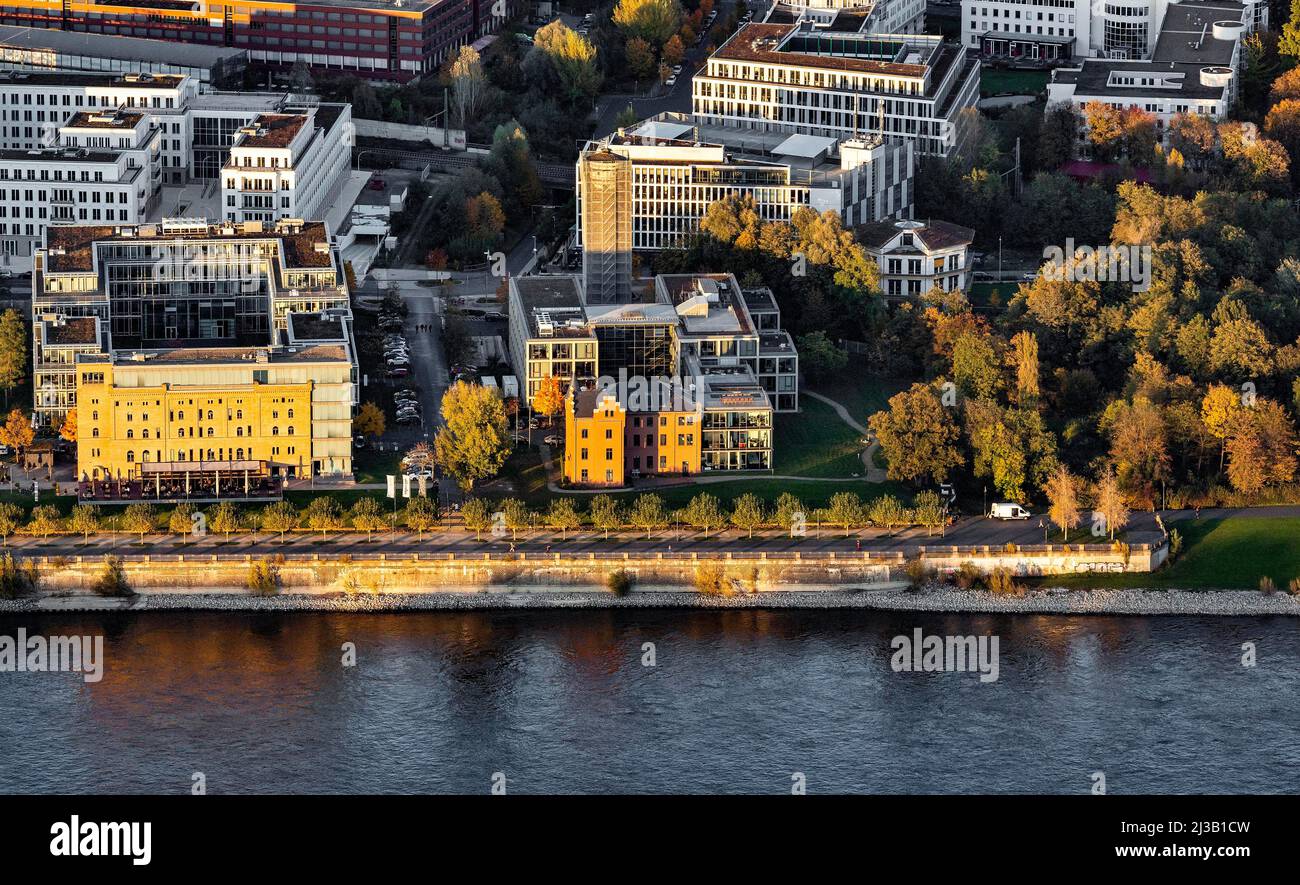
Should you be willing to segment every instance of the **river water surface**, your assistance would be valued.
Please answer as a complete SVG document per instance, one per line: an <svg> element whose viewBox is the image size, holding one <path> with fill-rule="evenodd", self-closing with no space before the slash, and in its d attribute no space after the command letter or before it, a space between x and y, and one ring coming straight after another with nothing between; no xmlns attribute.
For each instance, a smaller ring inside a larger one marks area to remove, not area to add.
<svg viewBox="0 0 1300 885"><path fill-rule="evenodd" d="M496 775L511 793L784 793L801 774L810 793L1086 793L1100 771L1110 792L1300 792L1300 633L1296 619L1158 618L943 615L854 611L583 611L396 613L167 613L0 617L0 634L103 634L106 660L102 682L88 684L77 674L0 672L0 792L188 792L195 772L203 773L209 793L487 793ZM926 634L999 636L999 679L984 684L974 673L910 673L891 670L891 639L920 627ZM1257 666L1242 666L1243 643L1254 643ZM356 649L356 666L343 666L345 643Z"/></svg>

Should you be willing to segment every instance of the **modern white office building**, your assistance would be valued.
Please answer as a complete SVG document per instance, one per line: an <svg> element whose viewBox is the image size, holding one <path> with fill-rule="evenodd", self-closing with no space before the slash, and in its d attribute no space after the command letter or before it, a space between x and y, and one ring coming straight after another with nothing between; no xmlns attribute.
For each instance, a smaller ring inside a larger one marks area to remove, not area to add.
<svg viewBox="0 0 1300 885"><path fill-rule="evenodd" d="M1250 31L1268 28L1268 4L1263 0L1248 0L1244 3L1181 3L1175 0L970 0L963 0L961 20L962 44L983 58L1027 65L1052 65L1084 58L1123 60L1152 59L1169 11L1183 5L1219 9L1227 17L1244 23Z"/></svg>
<svg viewBox="0 0 1300 885"><path fill-rule="evenodd" d="M271 200L269 193L249 194L249 214L236 213L237 219L317 218L340 191L348 174L352 124L349 105L292 106L285 94L249 93L200 93L196 80L182 75L139 73L73 73L42 71L0 71L0 180L11 181L0 198L0 266L18 272L27 271L47 223L141 223L158 205L162 187L218 178L229 161L238 133L259 117L279 116L299 121L293 137L283 147L256 148L256 132L246 136L240 162L277 164L275 175L247 175L258 187L274 185L273 208L250 205ZM237 190L234 209L242 209L243 194Z"/></svg>
<svg viewBox="0 0 1300 885"><path fill-rule="evenodd" d="M657 250L679 245L697 233L710 204L732 196L750 196L764 221L786 221L801 207L838 213L846 227L885 219L910 217L913 203L914 149L910 142L888 143L875 134L843 139L702 125L686 115L667 113L587 145L582 156L601 151L628 165L623 187L630 188L631 246L634 250ZM598 217L581 211L583 201L620 199L607 188L591 188L583 179L584 162L577 163L577 193L581 220ZM579 224L579 246L588 232Z"/></svg>
<svg viewBox="0 0 1300 885"><path fill-rule="evenodd" d="M286 113L258 115L249 125L238 130L222 172L223 190L223 213L226 221L271 221L282 218L318 218L335 201L347 179L351 156L351 114L349 105L332 104L298 109Z"/></svg>
<svg viewBox="0 0 1300 885"><path fill-rule="evenodd" d="M1170 120L1178 114L1195 114L1218 120L1225 116L1235 99L1241 60L1241 38L1250 31L1253 8L1239 3L1209 0L1169 5L1149 58L1140 60L1086 59L1074 67L1054 69L1048 88L1048 105L1069 102L1081 111L1089 102L1100 102L1118 108L1136 107L1153 115L1163 135Z"/></svg>
<svg viewBox="0 0 1300 885"><path fill-rule="evenodd" d="M789 24L802 20L816 27L840 31L849 30L891 34L924 33L925 0L805 0L805 2L777 2L770 5L760 16L762 23Z"/></svg>
<svg viewBox="0 0 1300 885"><path fill-rule="evenodd" d="M909 143L918 154L947 156L960 147L965 137L963 110L973 108L978 96L979 64L964 48L931 35L867 33L816 27L809 21L792 24L750 24L742 27L708 59L703 70L692 79L692 111L701 124L818 136L841 140L874 134L891 143Z"/></svg>

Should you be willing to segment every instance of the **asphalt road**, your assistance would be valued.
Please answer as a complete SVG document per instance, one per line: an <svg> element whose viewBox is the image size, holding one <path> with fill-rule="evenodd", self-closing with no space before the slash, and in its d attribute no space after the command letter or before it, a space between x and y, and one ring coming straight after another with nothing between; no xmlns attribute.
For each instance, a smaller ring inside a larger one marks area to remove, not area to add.
<svg viewBox="0 0 1300 885"><path fill-rule="evenodd" d="M792 538L777 530L758 531L752 539L734 530L705 534L695 529L667 527L649 537L643 532L625 532L606 539L603 534L588 530L570 533L567 539L548 529L521 531L515 536L493 537L487 532L480 539L462 529L458 520L446 519L442 529L421 537L404 531L377 534L371 542L361 533L331 534L329 545L322 547L321 533L296 532L281 543L277 536L265 534L234 535L229 542L221 535L181 539L174 535L152 534L140 545L138 537L122 534L93 536L86 543L78 536L57 536L47 540L19 535L8 540L9 548L28 555L60 556L117 554L242 556L302 553L382 552L394 554L454 552L458 554L524 552L614 553L631 552L731 552L736 555L797 550L811 553L902 552L910 555L919 546L1035 545L1044 542L1036 517L1027 522L1007 522L969 517L942 535L915 528L890 533L879 529L854 530L846 537L842 529L810 525L806 537ZM1158 537L1151 514L1139 514L1124 538L1131 543L1155 542ZM1101 543L1084 530L1071 536L1071 543Z"/></svg>

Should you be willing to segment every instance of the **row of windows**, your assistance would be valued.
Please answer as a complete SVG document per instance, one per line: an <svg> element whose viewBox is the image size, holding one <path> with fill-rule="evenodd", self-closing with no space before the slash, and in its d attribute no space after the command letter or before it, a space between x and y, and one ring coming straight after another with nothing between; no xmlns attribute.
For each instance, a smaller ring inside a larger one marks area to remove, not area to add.
<svg viewBox="0 0 1300 885"><path fill-rule="evenodd" d="M173 460L180 462L199 460L204 458L204 450L198 450L198 458L194 458L195 450L177 450ZM156 450L153 454L148 450L142 450L140 458L141 462L149 462L153 460L162 461L162 450ZM206 449L206 460L226 460L226 449ZM245 460L245 449L241 448L230 449L229 455L235 460ZM129 463L136 463L136 454L134 450L127 450L125 460ZM91 450L91 458L101 457L101 450L96 448ZM248 460L255 457L253 448L248 448L247 453ZM287 447L287 455L295 455L295 447ZM273 447L272 456L280 455L280 447Z"/></svg>

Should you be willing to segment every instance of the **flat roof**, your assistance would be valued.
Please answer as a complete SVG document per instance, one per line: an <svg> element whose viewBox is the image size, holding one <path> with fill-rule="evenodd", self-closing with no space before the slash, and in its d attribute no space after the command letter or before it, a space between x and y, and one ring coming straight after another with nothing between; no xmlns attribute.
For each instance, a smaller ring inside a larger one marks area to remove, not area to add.
<svg viewBox="0 0 1300 885"><path fill-rule="evenodd" d="M1082 97L1099 96L1136 100L1140 98L1181 96L1187 98L1223 99L1227 87L1203 85L1201 79L1202 63L1172 63L1148 61L1131 61L1100 59L1084 59L1078 68L1057 68L1052 73L1051 83L1075 84L1075 95ZM1127 74L1135 77L1158 76L1165 78L1177 75L1179 89L1137 85L1111 85L1110 78L1112 73Z"/></svg>
<svg viewBox="0 0 1300 885"><path fill-rule="evenodd" d="M226 60L248 55L246 49L199 44L43 28L0 26L0 48L9 47L25 49L50 50L66 53L79 53L96 58L154 62L185 67L213 67Z"/></svg>
<svg viewBox="0 0 1300 885"><path fill-rule="evenodd" d="M58 322L43 321L45 346L93 345L98 343L97 317L61 317Z"/></svg>
<svg viewBox="0 0 1300 885"><path fill-rule="evenodd" d="M1213 23L1225 21L1241 23L1245 6L1239 3L1216 0L1212 2L1192 2L1169 3L1151 58L1152 62L1224 66L1229 65L1236 49L1236 40L1218 40L1213 35Z"/></svg>
<svg viewBox="0 0 1300 885"><path fill-rule="evenodd" d="M260 222L172 224L165 220L161 223L129 225L51 225L46 228L46 257L48 270L55 273L88 272L93 268L91 251L94 244L102 242L136 242L190 240L272 239L281 242L284 264L290 268L327 268L332 266L332 244L322 252L317 249L317 243L330 243L328 229L323 221L303 222L299 225L288 225L283 222L264 224Z"/></svg>
<svg viewBox="0 0 1300 885"><path fill-rule="evenodd" d="M773 153L782 156L792 156L807 159L812 159L830 150L837 143L837 139L833 138L801 134L795 134L789 136L773 149Z"/></svg>
<svg viewBox="0 0 1300 885"><path fill-rule="evenodd" d="M233 147L268 148L277 148L286 147L307 123L308 117L304 114L259 114L249 126L239 130Z"/></svg>
<svg viewBox="0 0 1300 885"><path fill-rule="evenodd" d="M244 367L253 367L266 364L316 362L350 362L346 348L342 345L326 343L283 347L223 347L182 347L158 349L131 349L115 350L112 355L113 366L126 366L147 367L160 365L197 364L207 365L228 363Z"/></svg>
<svg viewBox="0 0 1300 885"><path fill-rule="evenodd" d="M676 309L672 305L652 302L638 302L615 304L587 304L587 315L592 326L610 325L676 325L678 321Z"/></svg>
<svg viewBox="0 0 1300 885"><path fill-rule="evenodd" d="M921 40L917 35L874 35L862 37L850 32L800 31L796 25L750 23L741 27L712 57L727 60L750 61L825 69L877 73L903 77L924 78L930 67L926 64L888 61L844 54L838 55L824 54L802 48L790 48L799 41L839 40L839 52L846 53L850 44L861 43L865 49L873 44L884 45L896 42L901 48L910 43L935 42Z"/></svg>
<svg viewBox="0 0 1300 885"><path fill-rule="evenodd" d="M0 159L30 162L73 162L84 163L88 162L117 164L122 155L119 153L82 148L60 147L49 147L47 148L21 149L0 149Z"/></svg>
<svg viewBox="0 0 1300 885"><path fill-rule="evenodd" d="M510 286L518 295L524 322L528 324L528 337L532 339L549 338L591 338L591 332L587 327L581 292L577 277L568 275L511 276ZM551 323L549 334L542 334L541 321L549 319ZM568 325L573 320L581 321L578 327Z"/></svg>
<svg viewBox="0 0 1300 885"><path fill-rule="evenodd" d="M79 111L73 114L63 126L67 128L108 129L120 129L133 130L143 118L143 114L120 109L106 109L102 111Z"/></svg>
<svg viewBox="0 0 1300 885"><path fill-rule="evenodd" d="M108 73L52 71L0 70L0 85L16 83L31 86L110 86L126 88L173 88L185 79L184 75L118 72Z"/></svg>
<svg viewBox="0 0 1300 885"><path fill-rule="evenodd" d="M773 291L766 287L742 288L742 296L748 309L752 312L757 311L769 312L778 310Z"/></svg>
<svg viewBox="0 0 1300 885"><path fill-rule="evenodd" d="M339 313L327 312L323 315L319 313L291 312L286 316L293 343L317 341L335 341L346 340L346 329L345 318Z"/></svg>
<svg viewBox="0 0 1300 885"><path fill-rule="evenodd" d="M693 126L683 123L652 119L644 122L632 130L631 134L642 138L663 139L671 140L678 139L692 130Z"/></svg>

